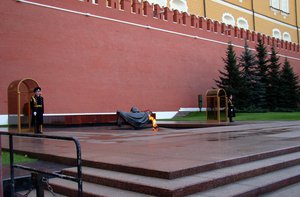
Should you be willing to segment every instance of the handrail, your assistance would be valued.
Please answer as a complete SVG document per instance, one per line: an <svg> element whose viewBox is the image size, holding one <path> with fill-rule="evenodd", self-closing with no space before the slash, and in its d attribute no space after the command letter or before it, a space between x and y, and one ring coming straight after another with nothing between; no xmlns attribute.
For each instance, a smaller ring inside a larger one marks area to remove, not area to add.
<svg viewBox="0 0 300 197"><path fill-rule="evenodd" d="M82 197L82 165L81 150L80 143L77 138L71 137L57 136L53 136L37 134L27 134L19 133L1 132L0 130L0 136L5 135L9 136L9 144L10 160L10 164L11 186L11 197L13 197L15 192L14 167L15 168L19 168L33 172L36 172L51 175L60 178L76 182L78 183L78 197ZM74 142L76 146L77 164L77 177L67 176L69 175L64 175L56 173L43 171L28 167L27 166L17 165L14 164L14 159L13 155L14 151L13 146L13 136L21 137L36 138L52 139L57 140L61 140L72 141Z"/></svg>

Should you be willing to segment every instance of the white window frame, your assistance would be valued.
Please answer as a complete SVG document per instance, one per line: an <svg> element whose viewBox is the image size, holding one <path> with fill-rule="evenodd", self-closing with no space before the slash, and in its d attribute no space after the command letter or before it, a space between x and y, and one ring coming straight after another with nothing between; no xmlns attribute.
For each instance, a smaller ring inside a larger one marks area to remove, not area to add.
<svg viewBox="0 0 300 197"><path fill-rule="evenodd" d="M280 6L281 10L281 16L282 14L285 19L289 14L289 0L281 0L280 4L281 8Z"/></svg>
<svg viewBox="0 0 300 197"><path fill-rule="evenodd" d="M281 31L278 29L273 29L272 32L272 36L275 38L281 39Z"/></svg>
<svg viewBox="0 0 300 197"><path fill-rule="evenodd" d="M286 41L291 42L291 36L288 32L284 32L282 38L285 42Z"/></svg>
<svg viewBox="0 0 300 197"><path fill-rule="evenodd" d="M226 24L227 25L235 26L235 20L232 14L228 13L223 13L222 20L222 22ZM230 18L231 21L228 21L227 18Z"/></svg>
<svg viewBox="0 0 300 197"><path fill-rule="evenodd" d="M270 9L273 11L274 15L275 15L280 12L280 0L270 0Z"/></svg>
<svg viewBox="0 0 300 197"><path fill-rule="evenodd" d="M249 28L248 22L245 18L241 17L240 16L237 20L237 25L240 29L241 28L248 30ZM244 25L241 25L241 21L243 24Z"/></svg>
<svg viewBox="0 0 300 197"><path fill-rule="evenodd" d="M173 10L178 10L180 12L184 12L188 13L188 6L186 0L170 0L170 9ZM178 7L177 3L175 2L180 2L181 5L183 5L183 7Z"/></svg>
<svg viewBox="0 0 300 197"><path fill-rule="evenodd" d="M280 8L280 0L270 0L270 5L271 7L279 10Z"/></svg>
<svg viewBox="0 0 300 197"><path fill-rule="evenodd" d="M153 5L157 4L161 7L167 7L167 0L146 0L150 3L148 4L153 4Z"/></svg>

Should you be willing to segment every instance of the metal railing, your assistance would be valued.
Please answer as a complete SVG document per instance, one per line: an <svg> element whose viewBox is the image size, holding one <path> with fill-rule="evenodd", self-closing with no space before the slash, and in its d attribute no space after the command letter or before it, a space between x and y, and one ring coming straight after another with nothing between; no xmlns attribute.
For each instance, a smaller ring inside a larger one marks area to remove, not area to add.
<svg viewBox="0 0 300 197"><path fill-rule="evenodd" d="M45 174L64 179L76 182L78 183L78 197L82 197L82 166L81 149L79 141L75 138L71 137L53 136L37 134L26 134L18 133L0 132L0 135L5 135L9 136L9 144L10 164L10 168L11 190L11 197L13 197L15 193L15 185L14 168L17 168L37 173ZM72 141L75 143L76 147L76 153L77 157L76 161L77 169L77 177L69 176L70 175L65 175L54 172L49 172L43 171L33 168L26 166L14 164L14 155L13 138L14 136L28 138L40 138L58 140Z"/></svg>

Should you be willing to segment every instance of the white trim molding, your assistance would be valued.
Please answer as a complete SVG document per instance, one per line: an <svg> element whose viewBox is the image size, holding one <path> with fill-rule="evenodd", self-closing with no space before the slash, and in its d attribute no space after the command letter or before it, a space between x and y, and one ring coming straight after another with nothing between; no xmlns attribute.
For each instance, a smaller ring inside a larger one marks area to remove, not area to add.
<svg viewBox="0 0 300 197"><path fill-rule="evenodd" d="M222 0L213 0L213 2L215 2L224 6L240 11L245 13L248 14L252 15L252 12L244 8L242 8L239 6L234 5L230 3L226 2Z"/></svg>
<svg viewBox="0 0 300 197"><path fill-rule="evenodd" d="M181 108L180 107L179 112L196 112L200 111L200 108ZM206 111L206 109L207 108L203 107L202 106L201 111Z"/></svg>
<svg viewBox="0 0 300 197"><path fill-rule="evenodd" d="M116 114L116 112L107 112L105 113L66 113L48 114L44 114L44 117L63 116L72 116L80 115L84 116L91 115L107 115ZM158 111L153 113L157 114L156 115L156 118L159 119L170 119L174 117L177 113L179 111ZM8 124L8 116L7 114L3 114L1 115L0 116L0 126L7 126ZM16 114L11 122L14 125L16 125L18 120L17 116ZM184 109L189 109L189 111L196 111L192 109L197 109L195 108L180 108L181 110ZM199 109L198 110L199 112Z"/></svg>
<svg viewBox="0 0 300 197"><path fill-rule="evenodd" d="M0 126L3 125L1 126L5 125L8 125L8 115L0 115Z"/></svg>
<svg viewBox="0 0 300 197"><path fill-rule="evenodd" d="M170 119L174 117L177 113L177 111L166 111L162 112L154 112L156 115L156 119Z"/></svg>

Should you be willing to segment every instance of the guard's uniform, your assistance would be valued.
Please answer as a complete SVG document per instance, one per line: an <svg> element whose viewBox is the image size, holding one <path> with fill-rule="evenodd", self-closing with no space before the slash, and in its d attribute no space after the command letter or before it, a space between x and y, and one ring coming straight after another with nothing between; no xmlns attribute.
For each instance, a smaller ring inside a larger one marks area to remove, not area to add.
<svg viewBox="0 0 300 197"><path fill-rule="evenodd" d="M232 117L235 117L235 109L233 103L231 99L228 99L228 115L230 122L233 122Z"/></svg>
<svg viewBox="0 0 300 197"><path fill-rule="evenodd" d="M43 97L41 96L37 96L35 95L31 97L30 103L32 115L32 122L31 120L32 125L34 128L34 132L37 133L42 133L41 130L42 125L43 123L44 105ZM36 112L36 116L34 116L34 112Z"/></svg>

